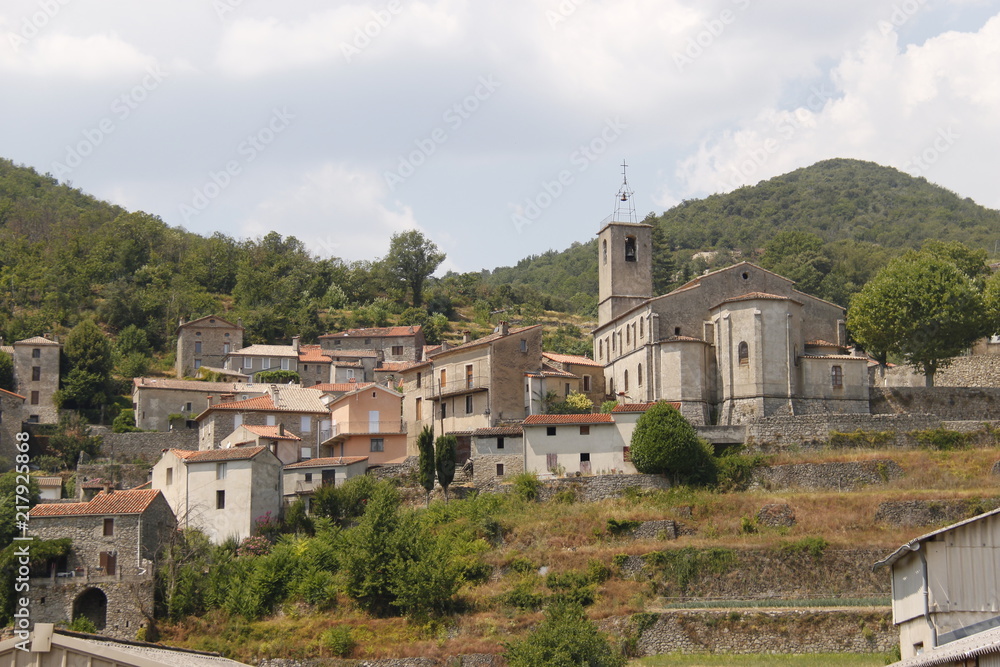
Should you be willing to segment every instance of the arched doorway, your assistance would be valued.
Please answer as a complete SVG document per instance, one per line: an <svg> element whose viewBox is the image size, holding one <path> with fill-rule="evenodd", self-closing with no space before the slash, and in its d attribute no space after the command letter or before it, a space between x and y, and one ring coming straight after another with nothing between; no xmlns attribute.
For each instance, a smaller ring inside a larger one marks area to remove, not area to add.
<svg viewBox="0 0 1000 667"><path fill-rule="evenodd" d="M72 621L80 617L85 617L90 620L98 631L102 630L106 627L107 609L108 603L106 594L98 588L89 588L83 592L75 599L73 606Z"/></svg>

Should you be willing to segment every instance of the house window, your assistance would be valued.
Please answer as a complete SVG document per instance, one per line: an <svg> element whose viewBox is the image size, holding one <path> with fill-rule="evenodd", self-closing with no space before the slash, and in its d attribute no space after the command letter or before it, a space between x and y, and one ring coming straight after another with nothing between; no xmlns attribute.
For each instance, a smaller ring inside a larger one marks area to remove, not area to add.
<svg viewBox="0 0 1000 667"><path fill-rule="evenodd" d="M195 346L194 353L197 354L202 354L202 341L197 341L196 340L194 348Z"/></svg>
<svg viewBox="0 0 1000 667"><path fill-rule="evenodd" d="M626 326L626 344L630 344L631 343L630 332L630 326Z"/></svg>
<svg viewBox="0 0 1000 667"><path fill-rule="evenodd" d="M30 405L39 405L39 391L31 391L30 398Z"/></svg>
<svg viewBox="0 0 1000 667"><path fill-rule="evenodd" d="M643 384L643 370L641 362L637 368L637 386L641 387Z"/></svg>
<svg viewBox="0 0 1000 667"><path fill-rule="evenodd" d="M421 388L422 382L422 373L417 371L416 376L416 388Z"/></svg>
<svg viewBox="0 0 1000 667"><path fill-rule="evenodd" d="M566 382L564 386L564 397L568 397L570 393L571 389L570 388L570 383Z"/></svg>
<svg viewBox="0 0 1000 667"><path fill-rule="evenodd" d="M590 435L590 426L588 425L581 425L579 428L579 434L582 436Z"/></svg>
<svg viewBox="0 0 1000 667"><path fill-rule="evenodd" d="M248 369L253 369L254 367L254 357L247 357L245 360L247 370Z"/></svg>
<svg viewBox="0 0 1000 667"><path fill-rule="evenodd" d="M32 358L36 359L40 358L41 354L41 350L38 348L34 348L31 353Z"/></svg>
<svg viewBox="0 0 1000 667"><path fill-rule="evenodd" d="M201 368L202 364L202 360L200 359L195 359L194 362L194 368L197 369Z"/></svg>
<svg viewBox="0 0 1000 667"><path fill-rule="evenodd" d="M588 453L581 453L580 456L580 461L583 462L590 462L590 454Z"/></svg>
<svg viewBox="0 0 1000 667"><path fill-rule="evenodd" d="M371 341L371 339L369 338L365 338L365 345L370 345Z"/></svg>
<svg viewBox="0 0 1000 667"><path fill-rule="evenodd" d="M338 347L341 346L342 341L338 339L339 340L334 340L334 345Z"/></svg>
<svg viewBox="0 0 1000 667"><path fill-rule="evenodd" d="M446 418L447 416L447 404L442 401L440 408L440 415L442 420Z"/></svg>
<svg viewBox="0 0 1000 667"><path fill-rule="evenodd" d="M371 438L370 442L371 452L384 452L384 438Z"/></svg>
<svg viewBox="0 0 1000 667"><path fill-rule="evenodd" d="M105 518L103 522L103 536L114 536L114 518Z"/></svg>
<svg viewBox="0 0 1000 667"><path fill-rule="evenodd" d="M225 509L226 504L225 502L226 498L224 490L216 490L216 509Z"/></svg>
<svg viewBox="0 0 1000 667"><path fill-rule="evenodd" d="M415 398L415 419L418 421L422 420L422 398Z"/></svg>
<svg viewBox="0 0 1000 667"><path fill-rule="evenodd" d="M629 377L628 370L625 370L623 376L624 391L627 392L629 391Z"/></svg>
<svg viewBox="0 0 1000 667"><path fill-rule="evenodd" d="M834 365L831 369L831 378L832 386L836 388L843 387L843 372L842 367L838 365Z"/></svg>
<svg viewBox="0 0 1000 667"><path fill-rule="evenodd" d="M504 464L502 463L497 463L496 466L496 476L499 477L504 476Z"/></svg>
<svg viewBox="0 0 1000 667"><path fill-rule="evenodd" d="M116 571L116 564L117 554L113 552L105 552L99 552L99 567L103 569L105 574L109 576L115 575Z"/></svg>
<svg viewBox="0 0 1000 667"><path fill-rule="evenodd" d="M306 364L304 365L303 366L303 372L308 372L308 365ZM317 371L319 370L317 367Z"/></svg>
<svg viewBox="0 0 1000 667"><path fill-rule="evenodd" d="M442 368L440 372L440 388L443 389L447 386L447 369Z"/></svg>
<svg viewBox="0 0 1000 667"><path fill-rule="evenodd" d="M307 484L312 482L312 473L304 473L304 480Z"/></svg>
<svg viewBox="0 0 1000 667"><path fill-rule="evenodd" d="M499 451L499 449L504 449L505 447L505 443L504 436L498 436L497 439L497 443L496 447Z"/></svg>
<svg viewBox="0 0 1000 667"><path fill-rule="evenodd" d="M520 348L519 348L522 353L526 353L528 349L527 343L526 339L521 339L520 342Z"/></svg>
<svg viewBox="0 0 1000 667"><path fill-rule="evenodd" d="M745 341L739 343L738 348L738 360L739 364L744 365L749 363L749 352L748 345Z"/></svg>
<svg viewBox="0 0 1000 667"><path fill-rule="evenodd" d="M171 485L173 481L173 468L169 466L166 470L166 480L165 485Z"/></svg>
<svg viewBox="0 0 1000 667"><path fill-rule="evenodd" d="M40 416L38 415L30 415L28 419L28 423L36 423L36 424L40 422Z"/></svg>
<svg viewBox="0 0 1000 667"><path fill-rule="evenodd" d="M310 416L302 416L300 422L301 433L311 433L311 421L312 421Z"/></svg>
<svg viewBox="0 0 1000 667"><path fill-rule="evenodd" d="M681 327L675 327L674 330L674 335L676 336L680 336L681 334Z"/></svg>
<svg viewBox="0 0 1000 667"><path fill-rule="evenodd" d="M223 346L223 354L226 355L230 353L230 343L226 342Z"/></svg>
<svg viewBox="0 0 1000 667"><path fill-rule="evenodd" d="M402 345L391 346L391 354L395 356L400 356L404 354L403 349L404 349Z"/></svg>
<svg viewBox="0 0 1000 667"><path fill-rule="evenodd" d="M635 262L637 259L637 251L636 236L626 236L624 250L624 258L626 262Z"/></svg>
<svg viewBox="0 0 1000 667"><path fill-rule="evenodd" d="M465 408L466 414L472 414L474 407L473 395L468 395L465 399Z"/></svg>
<svg viewBox="0 0 1000 667"><path fill-rule="evenodd" d="M591 376L587 375L582 375L583 392L591 392Z"/></svg>
<svg viewBox="0 0 1000 667"><path fill-rule="evenodd" d="M187 412L191 412L193 407L193 406L192 402L187 402L185 405L185 411Z"/></svg>
<svg viewBox="0 0 1000 667"><path fill-rule="evenodd" d="M267 415L266 418L266 425L269 426L275 426L276 424L276 419L275 415Z"/></svg>
<svg viewBox="0 0 1000 667"><path fill-rule="evenodd" d="M32 381L41 381L41 367L35 366L32 369Z"/></svg>
<svg viewBox="0 0 1000 667"><path fill-rule="evenodd" d="M546 427L546 435L549 436L555 436L557 432L557 427L553 426L550 426Z"/></svg>
<svg viewBox="0 0 1000 667"><path fill-rule="evenodd" d="M349 379L347 380L351 380L355 379L355 370L353 369L347 369L346 372L346 377Z"/></svg>
<svg viewBox="0 0 1000 667"><path fill-rule="evenodd" d="M282 358L281 361L281 369L284 370L290 370L290 359L288 358Z"/></svg>
<svg viewBox="0 0 1000 667"><path fill-rule="evenodd" d="M302 447L300 450L300 458L303 460L308 460L312 458L311 453L311 447Z"/></svg>
<svg viewBox="0 0 1000 667"><path fill-rule="evenodd" d="M217 463L216 474L216 480L222 480L226 479L227 473L227 463L221 462Z"/></svg>
<svg viewBox="0 0 1000 667"><path fill-rule="evenodd" d="M465 368L466 388L474 388L475 384L474 382L473 369L473 365L469 364Z"/></svg>

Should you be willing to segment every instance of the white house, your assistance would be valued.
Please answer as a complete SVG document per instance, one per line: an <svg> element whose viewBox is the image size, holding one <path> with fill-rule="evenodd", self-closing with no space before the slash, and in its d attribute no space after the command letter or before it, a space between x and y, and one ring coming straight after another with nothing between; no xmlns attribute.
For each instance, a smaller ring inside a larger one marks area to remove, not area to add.
<svg viewBox="0 0 1000 667"><path fill-rule="evenodd" d="M357 456L355 457L325 457L302 461L285 466L283 474L284 499L287 505L299 498L305 499L307 511L309 511L311 495L323 485L340 485L353 477L365 474L368 466L368 457Z"/></svg>
<svg viewBox="0 0 1000 667"><path fill-rule="evenodd" d="M544 476L552 474L600 474L616 472L635 472L634 467L626 459L628 442L623 439L612 414L592 413L567 415L529 415L522 424L525 462L524 470Z"/></svg>
<svg viewBox="0 0 1000 667"><path fill-rule="evenodd" d="M196 528L206 533L213 542L220 543L231 537L241 539L253 534L256 521L270 512L274 518L281 512L282 488L282 463L265 445L203 451L167 450L152 470L152 487L161 491L178 519L178 526Z"/></svg>
<svg viewBox="0 0 1000 667"><path fill-rule="evenodd" d="M919 537L902 546L873 567L891 567L893 619L900 632L901 655L905 664L951 664L946 662L907 662L912 658L949 651L950 644L1000 627L1000 508ZM1000 665L1000 658L993 656L990 662L979 660L978 665Z"/></svg>

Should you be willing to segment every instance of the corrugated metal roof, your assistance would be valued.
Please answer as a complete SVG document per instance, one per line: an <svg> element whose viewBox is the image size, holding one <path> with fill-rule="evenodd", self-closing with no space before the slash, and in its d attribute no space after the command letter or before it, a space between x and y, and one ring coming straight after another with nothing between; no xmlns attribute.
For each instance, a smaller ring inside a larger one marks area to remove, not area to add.
<svg viewBox="0 0 1000 667"><path fill-rule="evenodd" d="M994 628L989 630L934 648L919 655L893 663L890 667L931 667L939 665L951 664L958 661L972 659L983 655L1000 653L1000 628Z"/></svg>
<svg viewBox="0 0 1000 667"><path fill-rule="evenodd" d="M943 533L949 532L975 522L981 521L995 515L1000 514L1000 506L998 508L931 532L916 538L904 545L900 547L884 559L875 563L872 570L876 570L882 567L892 565L904 555L909 552L919 550L919 545Z"/></svg>
<svg viewBox="0 0 1000 667"><path fill-rule="evenodd" d="M100 492L91 501L83 503L51 503L35 505L28 514L32 517L123 514L142 514L156 498L161 495L159 490L124 490L126 491Z"/></svg>

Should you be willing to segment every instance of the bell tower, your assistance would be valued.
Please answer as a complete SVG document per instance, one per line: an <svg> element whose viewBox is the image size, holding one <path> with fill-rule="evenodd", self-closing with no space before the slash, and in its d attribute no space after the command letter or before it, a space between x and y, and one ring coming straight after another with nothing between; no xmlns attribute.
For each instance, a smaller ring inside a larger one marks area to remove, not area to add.
<svg viewBox="0 0 1000 667"><path fill-rule="evenodd" d="M633 193L627 181L626 164L622 161L623 183L617 195L614 213L606 219L598 235L599 288L598 325L602 326L632 308L652 297L652 224L638 223L633 200Z"/></svg>

